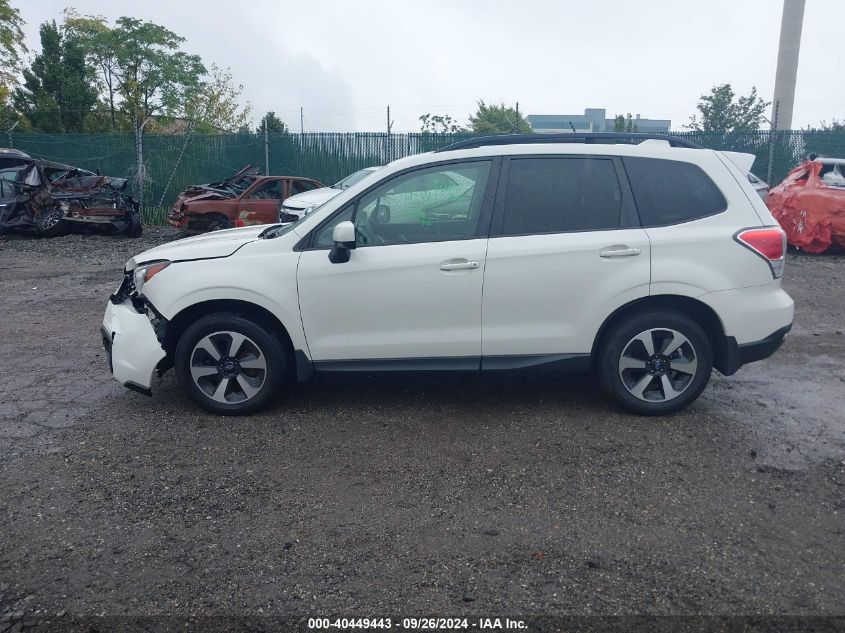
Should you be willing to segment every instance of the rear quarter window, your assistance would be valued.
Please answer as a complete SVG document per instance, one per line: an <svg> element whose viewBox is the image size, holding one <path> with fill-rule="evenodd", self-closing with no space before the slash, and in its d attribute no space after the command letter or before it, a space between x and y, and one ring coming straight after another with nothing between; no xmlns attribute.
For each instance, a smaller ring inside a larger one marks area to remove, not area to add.
<svg viewBox="0 0 845 633"><path fill-rule="evenodd" d="M649 158L627 158L623 160L642 225L646 227L652 227L683 223L717 214L726 210L727 202L720 190L705 172L696 165L684 162Z"/></svg>

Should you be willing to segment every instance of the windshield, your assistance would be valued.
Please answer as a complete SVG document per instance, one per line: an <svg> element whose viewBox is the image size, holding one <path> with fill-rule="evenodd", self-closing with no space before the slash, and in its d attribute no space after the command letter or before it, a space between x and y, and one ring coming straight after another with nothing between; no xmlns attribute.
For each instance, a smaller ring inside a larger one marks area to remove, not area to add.
<svg viewBox="0 0 845 633"><path fill-rule="evenodd" d="M372 168L366 168L353 173L332 186L335 189L346 189L360 181L374 171Z"/></svg>
<svg viewBox="0 0 845 633"><path fill-rule="evenodd" d="M276 224L269 227L262 232L258 237L265 239L270 239L275 238L290 232L293 228L295 226L302 222L307 217L304 215L294 222L283 224Z"/></svg>

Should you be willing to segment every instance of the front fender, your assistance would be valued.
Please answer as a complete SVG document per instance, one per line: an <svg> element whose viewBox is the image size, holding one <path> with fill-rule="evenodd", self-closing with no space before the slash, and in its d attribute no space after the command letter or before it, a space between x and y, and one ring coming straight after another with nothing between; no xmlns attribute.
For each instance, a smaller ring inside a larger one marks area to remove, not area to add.
<svg viewBox="0 0 845 633"><path fill-rule="evenodd" d="M240 301L256 305L268 311L278 319L286 330L295 349L308 351L300 316L296 279L296 268L299 252L288 252L274 255L270 257L258 255L241 255L213 260L204 260L175 263L161 274L161 284L155 282L160 281L156 277L143 288L145 296L160 314L170 321L187 308L208 301Z"/></svg>

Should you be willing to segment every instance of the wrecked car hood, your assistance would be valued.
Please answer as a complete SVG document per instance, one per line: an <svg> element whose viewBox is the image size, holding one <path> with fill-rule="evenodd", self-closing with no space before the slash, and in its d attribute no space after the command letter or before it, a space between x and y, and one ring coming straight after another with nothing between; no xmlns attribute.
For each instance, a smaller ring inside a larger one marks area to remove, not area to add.
<svg viewBox="0 0 845 633"><path fill-rule="evenodd" d="M223 230L178 240L160 245L136 255L127 262L126 269L131 271L139 264L156 260L183 261L227 257L235 252L244 245L257 239L261 233L267 229L269 225L258 225L248 227Z"/></svg>

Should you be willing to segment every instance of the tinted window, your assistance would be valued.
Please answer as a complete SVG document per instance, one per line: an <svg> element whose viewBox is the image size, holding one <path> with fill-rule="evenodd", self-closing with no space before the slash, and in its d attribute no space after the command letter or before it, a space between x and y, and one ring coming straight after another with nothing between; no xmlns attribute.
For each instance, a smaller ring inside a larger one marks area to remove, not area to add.
<svg viewBox="0 0 845 633"><path fill-rule="evenodd" d="M646 158L624 158L624 163L640 217L643 226L659 226L686 222L718 213L727 209L726 199L712 181L698 166L683 162Z"/></svg>
<svg viewBox="0 0 845 633"><path fill-rule="evenodd" d="M510 163L502 233L510 235L608 229L620 227L622 204L622 194L612 159L566 158L542 158L512 159Z"/></svg>

